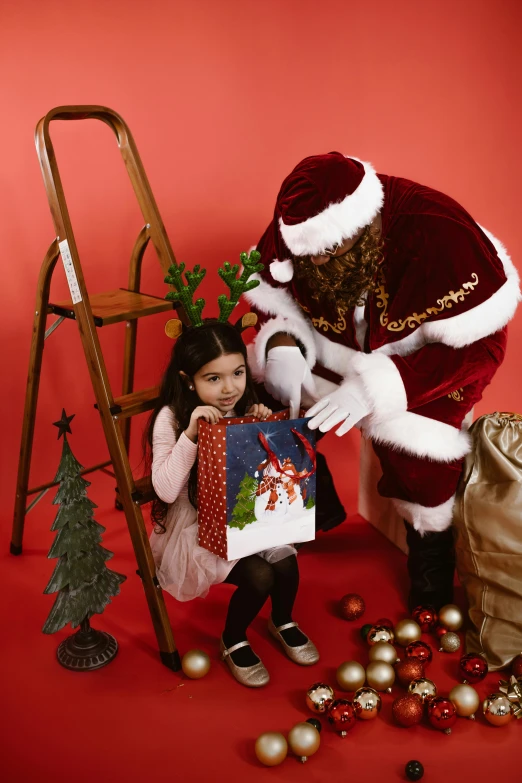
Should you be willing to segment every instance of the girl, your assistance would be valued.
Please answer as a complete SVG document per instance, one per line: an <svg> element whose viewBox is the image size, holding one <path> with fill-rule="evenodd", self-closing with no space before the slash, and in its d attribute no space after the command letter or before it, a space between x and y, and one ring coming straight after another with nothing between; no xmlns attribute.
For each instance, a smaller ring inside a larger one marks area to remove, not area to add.
<svg viewBox="0 0 522 783"><path fill-rule="evenodd" d="M201 326L190 327L178 338L161 385L159 399L150 421L147 436L152 453L152 482L159 499L154 503L152 517L156 527L150 539L160 585L178 600L184 601L206 596L211 585L226 581L237 586L230 600L221 642L221 653L235 679L242 684L251 687L261 687L269 681L269 674L247 641L247 629L270 595L272 608L268 629L279 641L288 657L303 666L315 663L319 657L317 649L292 620L292 611L298 588L299 576L295 547L289 546L279 547L234 561L226 561L197 544L197 423L200 418L215 424L221 417L251 415L266 420L271 410L255 402L255 394L246 356L246 348L238 330L230 324L207 318Z"/></svg>

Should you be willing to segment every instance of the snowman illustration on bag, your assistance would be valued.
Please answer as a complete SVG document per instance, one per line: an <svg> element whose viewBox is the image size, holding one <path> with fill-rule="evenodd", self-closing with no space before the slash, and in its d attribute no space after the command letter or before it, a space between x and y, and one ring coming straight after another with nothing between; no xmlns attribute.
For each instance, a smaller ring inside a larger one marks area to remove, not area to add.
<svg viewBox="0 0 522 783"><path fill-rule="evenodd" d="M259 438L267 452L267 459L258 466L255 474L256 480L262 470L261 478L257 488L254 512L257 521L282 521L289 516L299 515L303 513L306 489L301 490L301 482L308 479L315 470L315 457L312 471L303 470L298 471L290 457L285 457L281 465L269 445L261 432ZM296 433L303 442L306 441L300 434Z"/></svg>

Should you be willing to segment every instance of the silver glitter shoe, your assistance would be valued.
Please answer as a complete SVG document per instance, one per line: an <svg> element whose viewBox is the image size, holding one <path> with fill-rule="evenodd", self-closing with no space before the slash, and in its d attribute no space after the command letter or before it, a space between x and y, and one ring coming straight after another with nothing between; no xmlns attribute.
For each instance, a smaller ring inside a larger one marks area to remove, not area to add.
<svg viewBox="0 0 522 783"><path fill-rule="evenodd" d="M280 626L276 628L270 615L268 622L268 628L273 637L277 639L281 644L288 658L299 665L308 666L317 663L320 657L317 649L313 642L309 639L305 644L298 646L291 646L286 643L281 632L292 627L298 627L297 622L291 622Z"/></svg>
<svg viewBox="0 0 522 783"><path fill-rule="evenodd" d="M227 649L222 638L220 644L221 657L227 664L233 677L241 684L247 687L257 688L262 687L268 683L270 679L269 673L261 661L249 667L241 667L236 665L231 658L231 653L240 648L251 645L248 641L243 641L234 645Z"/></svg>

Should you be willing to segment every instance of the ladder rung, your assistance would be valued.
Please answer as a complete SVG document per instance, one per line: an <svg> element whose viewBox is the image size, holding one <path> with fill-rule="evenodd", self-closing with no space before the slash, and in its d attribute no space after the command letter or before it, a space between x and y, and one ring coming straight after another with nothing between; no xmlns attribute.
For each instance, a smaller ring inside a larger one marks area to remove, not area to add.
<svg viewBox="0 0 522 783"><path fill-rule="evenodd" d="M155 500L157 496L153 488L152 483L151 476L145 476L145 477L138 479L134 482L134 488L132 494L132 499L141 505ZM119 496L119 488L117 487L116 492Z"/></svg>
<svg viewBox="0 0 522 783"><path fill-rule="evenodd" d="M116 415L120 418L128 418L153 409L158 398L159 392L159 386L149 388L118 397L114 399L114 404L110 409L112 416ZM98 403L94 407L98 409Z"/></svg>
<svg viewBox="0 0 522 783"><path fill-rule="evenodd" d="M130 321L145 316L170 311L174 308L174 304L161 298L125 289L118 289L111 291L90 295L89 300L94 319L95 325L99 327L123 321ZM48 311L70 319L75 319L75 313L72 300L48 304Z"/></svg>

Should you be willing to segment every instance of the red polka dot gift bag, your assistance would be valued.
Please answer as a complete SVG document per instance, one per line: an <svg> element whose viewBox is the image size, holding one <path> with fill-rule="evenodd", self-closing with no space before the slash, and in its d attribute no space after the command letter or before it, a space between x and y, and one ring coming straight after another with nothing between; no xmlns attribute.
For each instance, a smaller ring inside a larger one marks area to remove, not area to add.
<svg viewBox="0 0 522 783"><path fill-rule="evenodd" d="M312 540L315 536L316 466L315 432L309 429L305 418L288 420L288 410L272 414L265 422L250 416L224 419L217 424L210 424L200 419L198 425L198 539L201 546L227 560L233 560L274 547Z"/></svg>

